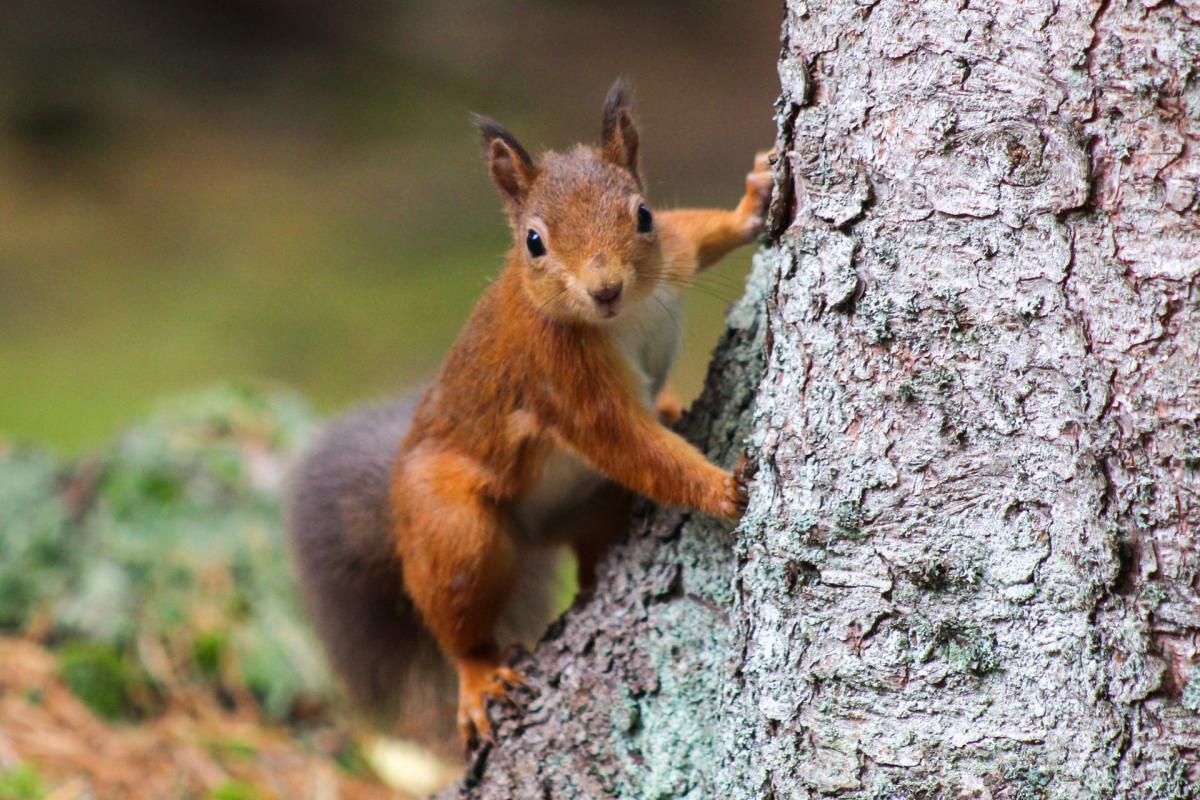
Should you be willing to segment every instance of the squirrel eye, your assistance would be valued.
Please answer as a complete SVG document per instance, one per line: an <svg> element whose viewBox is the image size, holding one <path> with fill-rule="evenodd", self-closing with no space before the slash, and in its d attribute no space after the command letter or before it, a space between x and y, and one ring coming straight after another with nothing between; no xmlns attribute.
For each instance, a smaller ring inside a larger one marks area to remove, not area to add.
<svg viewBox="0 0 1200 800"><path fill-rule="evenodd" d="M651 212L644 204L639 204L637 211L637 231L640 233L648 233L652 230L653 224L653 218Z"/></svg>
<svg viewBox="0 0 1200 800"><path fill-rule="evenodd" d="M530 229L527 234L526 242L527 248L531 256L535 258L541 257L546 254L546 248L539 234L534 230Z"/></svg>

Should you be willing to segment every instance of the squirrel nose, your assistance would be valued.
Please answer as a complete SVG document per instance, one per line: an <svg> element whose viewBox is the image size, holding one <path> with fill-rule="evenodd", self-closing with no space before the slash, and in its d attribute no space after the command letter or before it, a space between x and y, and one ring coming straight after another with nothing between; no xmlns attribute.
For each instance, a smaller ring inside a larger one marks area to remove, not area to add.
<svg viewBox="0 0 1200 800"><path fill-rule="evenodd" d="M599 288L589 290L590 294L597 303L604 305L609 305L613 303L618 299L622 292L623 284L619 282L612 284L604 284Z"/></svg>

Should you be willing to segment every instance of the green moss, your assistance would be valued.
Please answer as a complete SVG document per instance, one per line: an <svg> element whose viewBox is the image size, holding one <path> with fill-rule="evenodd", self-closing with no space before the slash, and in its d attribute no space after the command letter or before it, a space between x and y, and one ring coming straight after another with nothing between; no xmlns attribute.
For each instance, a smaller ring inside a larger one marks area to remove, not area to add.
<svg viewBox="0 0 1200 800"><path fill-rule="evenodd" d="M356 777L369 777L374 774L369 762L356 741L348 739L344 744L333 753L333 758L343 772Z"/></svg>
<svg viewBox="0 0 1200 800"><path fill-rule="evenodd" d="M0 773L0 800L39 800L47 794L41 774L34 766L26 763L18 763L6 772Z"/></svg>
<svg viewBox="0 0 1200 800"><path fill-rule="evenodd" d="M210 791L207 796L209 800L261 800L264 796L258 787L248 782L240 780L228 780Z"/></svg>
<svg viewBox="0 0 1200 800"><path fill-rule="evenodd" d="M131 698L135 677L119 649L111 645L77 642L66 645L59 653L60 676L73 693L98 715L110 719L129 718L137 714Z"/></svg>
<svg viewBox="0 0 1200 800"><path fill-rule="evenodd" d="M218 756L229 758L246 760L254 758L258 753L258 749L250 743L235 738L225 738L212 743L211 748Z"/></svg>
<svg viewBox="0 0 1200 800"><path fill-rule="evenodd" d="M210 631L199 634L193 644L193 659L197 672L206 679L216 681L220 679L222 661L229 645L227 633Z"/></svg>

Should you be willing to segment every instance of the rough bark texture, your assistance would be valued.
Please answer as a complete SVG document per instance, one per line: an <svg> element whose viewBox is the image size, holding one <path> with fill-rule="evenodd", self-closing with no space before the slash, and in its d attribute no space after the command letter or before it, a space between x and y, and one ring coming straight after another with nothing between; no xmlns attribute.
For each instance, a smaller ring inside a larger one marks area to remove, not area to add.
<svg viewBox="0 0 1200 800"><path fill-rule="evenodd" d="M608 560L598 593L558 623L526 664L540 693L499 728L502 745L480 752L458 794L475 797L1183 798L1196 796L1200 680L1191 683L1200 641L1196 531L1200 524L1200 149L1200 6L1193 2L789 2L780 64L779 151L771 246L760 254L688 431L726 464L745 443L760 464L748 515L735 532L679 511L655 511L638 522L629 543Z"/></svg>

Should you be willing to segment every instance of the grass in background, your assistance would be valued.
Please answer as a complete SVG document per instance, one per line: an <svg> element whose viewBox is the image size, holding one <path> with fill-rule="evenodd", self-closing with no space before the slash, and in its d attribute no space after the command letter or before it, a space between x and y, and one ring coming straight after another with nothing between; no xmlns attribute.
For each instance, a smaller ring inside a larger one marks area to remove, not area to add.
<svg viewBox="0 0 1200 800"><path fill-rule="evenodd" d="M433 372L480 293L501 267L510 236L458 100L437 105L435 90L407 100L422 126L406 130L398 112L383 113L379 91L361 97L363 120L347 112L330 153L308 136L265 136L259 131L212 129L210 119L163 112L145 136L153 145L129 151L79 157L42 184L0 180L0 397L0 437L34 441L71 451L97 444L146 408L156 396L224 380L265 379L292 385L325 412L421 382ZM739 295L749 256L742 252L705 276L687 304L685 344L676 380L685 397L697 392L727 304Z"/></svg>

